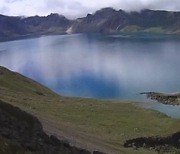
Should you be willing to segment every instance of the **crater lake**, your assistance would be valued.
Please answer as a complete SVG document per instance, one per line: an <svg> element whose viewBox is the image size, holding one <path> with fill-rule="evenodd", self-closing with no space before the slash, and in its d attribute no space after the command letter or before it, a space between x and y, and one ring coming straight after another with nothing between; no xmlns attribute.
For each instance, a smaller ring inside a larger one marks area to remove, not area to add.
<svg viewBox="0 0 180 154"><path fill-rule="evenodd" d="M153 91L166 92L176 92L180 91L180 39L176 37L169 37L158 35L125 35L121 34L117 35L95 34L74 34L72 35L43 36L36 38L29 38L21 40L17 40L4 42L0 42L0 65L4 66L14 71L18 72L39 82L45 85L61 95L82 97L101 98L126 99L145 102L142 106L160 111L168 115L176 118L180 118L180 107L165 105L150 101L138 94L141 92Z"/></svg>

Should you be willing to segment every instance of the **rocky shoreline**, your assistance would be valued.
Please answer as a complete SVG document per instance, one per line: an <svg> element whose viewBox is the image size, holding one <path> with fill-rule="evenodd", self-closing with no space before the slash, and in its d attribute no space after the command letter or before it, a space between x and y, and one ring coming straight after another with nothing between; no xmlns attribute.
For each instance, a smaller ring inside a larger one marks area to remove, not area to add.
<svg viewBox="0 0 180 154"><path fill-rule="evenodd" d="M136 149L143 148L151 150L155 150L159 152L157 153L165 153L169 152L176 153L175 151L178 151L179 154L180 150L180 131L166 137L157 137L159 136L151 137L141 137L133 139L128 140L124 143L124 147L129 148L131 147L132 148ZM146 95L148 99L155 100L163 104L170 105L180 105L180 93L167 94L163 93L151 92L144 92L139 94L144 95Z"/></svg>
<svg viewBox="0 0 180 154"><path fill-rule="evenodd" d="M180 105L180 93L167 94L163 93L153 92L144 92L139 94L144 95L146 95L147 98L153 100L155 100L163 104L170 105Z"/></svg>

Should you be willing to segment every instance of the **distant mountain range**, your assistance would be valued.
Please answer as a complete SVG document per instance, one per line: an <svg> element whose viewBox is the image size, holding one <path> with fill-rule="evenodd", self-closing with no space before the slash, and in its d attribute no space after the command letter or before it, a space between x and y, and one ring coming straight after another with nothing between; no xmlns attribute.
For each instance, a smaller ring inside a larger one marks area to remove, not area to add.
<svg viewBox="0 0 180 154"><path fill-rule="evenodd" d="M152 32L174 34L180 34L180 12L159 11L151 10L143 10L140 12L126 12L122 10L115 10L112 8L104 8L97 11L93 14L89 14L85 17L72 20L70 20L63 16L58 14L51 14L47 16L39 17L41 16L23 17L15 17L0 15L0 39L5 39L17 37L21 36L55 34L78 33L106 33L129 32Z"/></svg>

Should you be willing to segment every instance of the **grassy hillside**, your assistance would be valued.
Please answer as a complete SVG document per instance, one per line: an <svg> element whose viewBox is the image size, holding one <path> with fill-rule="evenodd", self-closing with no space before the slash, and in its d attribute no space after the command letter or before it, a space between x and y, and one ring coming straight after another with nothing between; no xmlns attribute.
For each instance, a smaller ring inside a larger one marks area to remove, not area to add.
<svg viewBox="0 0 180 154"><path fill-rule="evenodd" d="M15 72L12 72L7 69L3 67L0 67L0 88L12 91L16 91L17 93L32 94L36 94L44 96L53 97L58 95L56 94L49 89L36 82L21 75Z"/></svg>
<svg viewBox="0 0 180 154"><path fill-rule="evenodd" d="M148 27L147 29L147 27L143 27L135 25L129 25L127 26L126 26L123 28L119 30L119 32L128 33L148 33L146 34L151 33L152 33L156 34L154 33L161 34L179 34L179 30L180 32L179 28L171 29L173 28L165 28L161 26L152 27Z"/></svg>
<svg viewBox="0 0 180 154"><path fill-rule="evenodd" d="M10 71L4 68L0 67L0 100L2 100L20 108L37 116L42 123L44 128L47 133L52 134L70 141L72 145L77 145L90 150L98 150L113 154L114 153L140 154L157 153L156 151L143 149L138 150L124 148L123 145L126 140L143 136L145 137L150 136L166 136L180 130L180 120L176 120L158 112L141 108L135 102L116 100L105 100L95 99L75 98L58 96L58 95L41 85L16 73Z"/></svg>
<svg viewBox="0 0 180 154"><path fill-rule="evenodd" d="M42 125L36 117L21 110L20 109L2 101L0 101L0 153L9 154L23 154L27 153L38 154L80 154L90 154L90 152L84 149L79 148L70 146L68 143L61 140L59 140L54 136L48 136L44 131Z"/></svg>

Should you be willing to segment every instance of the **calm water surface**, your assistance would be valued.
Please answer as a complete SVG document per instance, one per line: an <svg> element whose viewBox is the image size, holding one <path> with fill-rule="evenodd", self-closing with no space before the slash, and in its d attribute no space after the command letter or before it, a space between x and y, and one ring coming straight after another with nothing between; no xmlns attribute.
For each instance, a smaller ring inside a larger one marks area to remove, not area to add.
<svg viewBox="0 0 180 154"><path fill-rule="evenodd" d="M5 42L0 42L0 65L4 66L23 74L47 86L62 95L69 96L77 96L101 98L117 98L139 100L144 100L144 98L138 94L139 92L150 91L173 92L180 91L180 39L167 39L148 37L131 38L118 35L87 35L79 34L77 35L43 36L45 37ZM145 106L158 110L176 118L180 118L180 107L174 107L162 105L155 103L149 103Z"/></svg>

